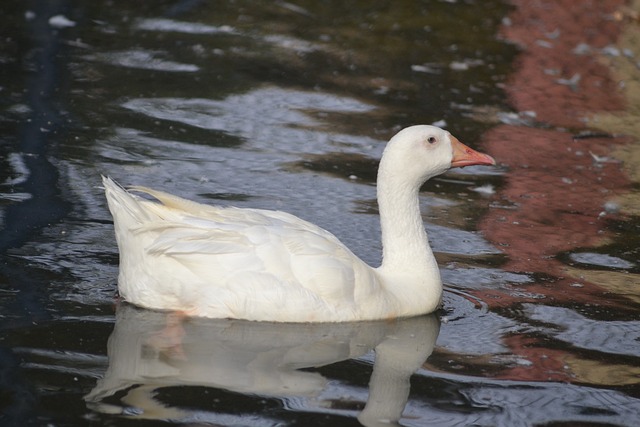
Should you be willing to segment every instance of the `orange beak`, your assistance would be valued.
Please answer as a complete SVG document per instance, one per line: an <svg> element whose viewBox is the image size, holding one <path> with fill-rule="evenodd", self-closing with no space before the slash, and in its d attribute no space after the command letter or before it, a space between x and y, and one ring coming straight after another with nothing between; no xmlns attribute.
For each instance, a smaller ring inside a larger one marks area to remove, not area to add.
<svg viewBox="0 0 640 427"><path fill-rule="evenodd" d="M453 156L451 164L451 167L461 167L473 165L496 165L495 160L489 155L476 151L460 142L457 138L450 136L453 150Z"/></svg>

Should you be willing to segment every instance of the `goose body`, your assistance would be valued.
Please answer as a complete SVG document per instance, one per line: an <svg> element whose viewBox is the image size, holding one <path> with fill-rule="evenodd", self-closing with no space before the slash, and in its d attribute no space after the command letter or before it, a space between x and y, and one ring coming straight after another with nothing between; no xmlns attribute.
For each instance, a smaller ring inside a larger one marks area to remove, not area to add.
<svg viewBox="0 0 640 427"><path fill-rule="evenodd" d="M120 257L118 286L121 297L133 304L147 308L179 311L191 316L287 322L331 322L369 320L411 316L433 312L441 302L442 288L438 267L428 242L418 206L418 190L425 181L453 167L477 164L492 165L496 163L490 156L474 151L440 128L422 125L406 128L391 139L385 149L379 166L377 190L382 232L383 260L379 267L373 268L357 257L330 232L292 215L278 211L202 205L164 192L142 187L130 188L154 197L158 202L142 198L124 189L109 178L102 177L109 208L113 216Z"/></svg>

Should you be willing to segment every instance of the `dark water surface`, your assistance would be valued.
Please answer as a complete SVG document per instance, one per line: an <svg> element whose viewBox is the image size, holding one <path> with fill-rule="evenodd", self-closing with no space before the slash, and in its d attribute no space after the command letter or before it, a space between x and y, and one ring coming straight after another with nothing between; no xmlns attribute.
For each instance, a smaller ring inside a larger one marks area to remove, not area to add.
<svg viewBox="0 0 640 427"><path fill-rule="evenodd" d="M0 266L0 425L98 426L182 424L187 425L307 426L388 425L426 426L637 425L640 421L640 304L637 219L624 218L606 225L613 237L607 246L564 251L550 259L586 276L558 290L556 270L504 268L512 259L476 230L487 213L518 209L499 197L510 168L469 168L432 180L422 192L423 217L446 282L444 310L436 315L398 321L335 325L275 325L236 321L194 319L185 323L178 343L161 334L168 316L118 303L116 293L118 255L109 214L100 187L100 174L108 174L124 184L148 185L201 202L285 210L329 229L368 263L379 263L380 245L374 182L376 165L386 140L404 126L419 123L442 125L467 144L482 150L482 136L497 122L515 121L502 90L518 51L495 35L510 7L499 1L214 2L210 1L3 1L3 27L0 31ZM597 295L619 301L624 310L577 297L590 277L613 286ZM496 304L494 290L508 291L511 303ZM479 119L491 111L495 120Z"/></svg>

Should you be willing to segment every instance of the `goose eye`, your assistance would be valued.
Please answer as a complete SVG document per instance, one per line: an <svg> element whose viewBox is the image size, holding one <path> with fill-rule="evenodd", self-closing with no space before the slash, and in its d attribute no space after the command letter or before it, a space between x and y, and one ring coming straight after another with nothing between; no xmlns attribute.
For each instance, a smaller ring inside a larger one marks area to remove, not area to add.
<svg viewBox="0 0 640 427"><path fill-rule="evenodd" d="M433 144L437 141L436 137L432 136L430 136L427 140L429 144Z"/></svg>

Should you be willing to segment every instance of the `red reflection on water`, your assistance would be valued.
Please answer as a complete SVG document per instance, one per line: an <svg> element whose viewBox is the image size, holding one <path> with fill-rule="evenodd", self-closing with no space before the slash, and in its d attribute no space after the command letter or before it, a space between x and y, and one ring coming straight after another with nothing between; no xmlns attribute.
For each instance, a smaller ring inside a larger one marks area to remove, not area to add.
<svg viewBox="0 0 640 427"><path fill-rule="evenodd" d="M615 43L621 26L612 19L612 13L623 5L624 1L578 2L570 0L529 1L515 0L516 8L501 33L524 48L506 88L510 101L517 111L534 111L537 119L546 129L501 124L484 135L484 149L508 168L505 179L506 184L495 197L493 205L479 225L486 238L504 251L510 261L502 267L507 271L543 273L554 279L525 285L517 293L508 288L468 291L495 309L531 302L555 305L594 305L624 308L625 298L609 294L598 285L566 275L566 266L554 256L573 249L602 245L608 237L607 222L610 214L602 215L605 203L631 187L618 161L602 161L617 145L629 142L624 138L594 138L574 139L573 133L585 127L585 118L596 112L622 109L625 103L608 71L598 60L597 54L602 47ZM502 378L543 381L576 381L575 375L566 366L568 350L552 348L532 335L516 333L502 338L511 351L532 363L508 367L495 376ZM559 127L573 127L573 132ZM581 287L571 286L579 280Z"/></svg>
<svg viewBox="0 0 640 427"><path fill-rule="evenodd" d="M622 110L625 102L618 89L617 82L611 78L610 71L599 59L600 49L615 44L621 30L621 24L613 18L613 13L626 4L621 0L583 1L565 0L512 0L516 8L509 16L512 25L503 25L501 30L502 36L522 47L524 51L516 62L516 69L509 80L506 90L513 107L518 111L535 111L539 121L560 126L583 127L585 117L594 112Z"/></svg>
<svg viewBox="0 0 640 427"><path fill-rule="evenodd" d="M629 183L618 162L596 162L592 155L606 157L615 143L620 143L619 139L607 138L573 140L571 133L505 125L497 127L487 133L485 146L489 152L509 166L509 171L506 175L506 186L501 190L493 207L480 223L480 228L491 242L497 245L508 255L509 261L503 268L516 272L539 272L562 278L564 264L554 258L556 254L578 248L599 246L607 239L606 220L603 215L605 203L629 188ZM550 287L544 283L541 290L531 286L526 290L544 294L555 299L587 302L593 300L591 293L602 294L602 289L591 289L588 284L574 292L567 293L567 288L557 284ZM506 296L499 299L491 298L491 304L508 304L516 302Z"/></svg>

